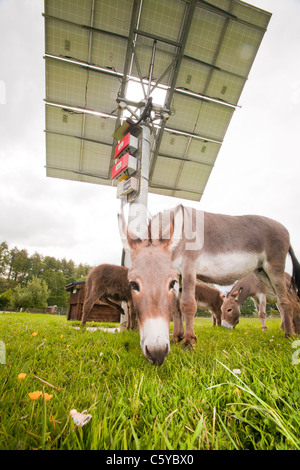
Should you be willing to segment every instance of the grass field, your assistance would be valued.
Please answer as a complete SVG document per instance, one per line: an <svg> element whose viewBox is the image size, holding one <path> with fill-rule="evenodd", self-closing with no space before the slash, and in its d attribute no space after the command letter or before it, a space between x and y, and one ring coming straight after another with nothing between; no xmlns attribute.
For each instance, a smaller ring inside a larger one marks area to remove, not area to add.
<svg viewBox="0 0 300 470"><path fill-rule="evenodd" d="M74 328L75 322L67 322L65 317L18 313L0 314L0 338L6 345L6 364L0 364L0 449L82 449L139 450L244 449L300 449L300 364L292 363L293 340L285 339L278 319L267 319L268 332L261 332L259 319L243 319L233 332L212 325L209 318L196 319L195 326L198 342L194 351L183 351L179 344L171 345L171 351L162 367L151 366L141 353L138 331L115 333ZM83 429L75 426L69 411L74 408L80 411L87 410L93 417ZM37 400L32 400L28 394L36 391L44 392ZM39 378L56 387L45 384ZM241 373L232 372L239 368Z"/></svg>

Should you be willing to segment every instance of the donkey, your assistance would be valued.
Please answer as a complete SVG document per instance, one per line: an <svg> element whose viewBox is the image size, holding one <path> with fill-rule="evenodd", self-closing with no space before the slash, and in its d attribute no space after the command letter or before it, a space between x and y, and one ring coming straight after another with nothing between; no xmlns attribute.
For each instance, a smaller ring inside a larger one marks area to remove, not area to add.
<svg viewBox="0 0 300 470"><path fill-rule="evenodd" d="M293 279L299 297L300 289L300 265L290 244L289 234L285 227L278 222L262 216L251 215L233 216L210 213L179 205L175 209L167 210L153 217L148 226L148 237L139 237L137 233L128 230L123 216L119 215L119 227L124 249L130 253L132 264L128 272L128 278L131 286L133 303L137 311L142 351L149 362L161 365L170 351L169 334L170 313L174 310L174 290L178 285L178 274L182 275L182 292L179 309L174 316L174 326L173 341L183 340L183 348L193 348L197 340L193 327L194 317L197 307L195 296L196 274L202 281L224 285L232 284L254 270L263 278L267 278L278 298L278 303L282 316L286 337L294 333L292 319L292 306L287 294L284 278L285 259L289 251L293 264ZM182 338L180 318L181 312L184 317L186 329Z"/></svg>
<svg viewBox="0 0 300 470"><path fill-rule="evenodd" d="M223 303L221 307L222 313L222 326L231 329L235 327L239 322L240 310L240 306L245 302L248 297L252 297L255 303L261 322L262 331L267 331L266 320L266 306L267 302L273 303L277 302L277 298L270 286L259 280L253 272L236 283L227 295L223 295ZM287 273L284 274L287 292L289 298L293 307L293 322L294 330L296 334L300 333L299 317L300 315L300 303L293 286L291 276Z"/></svg>
<svg viewBox="0 0 300 470"><path fill-rule="evenodd" d="M221 317L222 313L221 311L221 307L223 303L223 294L216 288L202 282L197 281L195 288L195 297L198 307L207 309L212 312L213 326L217 325L221 327Z"/></svg>
<svg viewBox="0 0 300 470"><path fill-rule="evenodd" d="M217 289L205 283L197 281L195 287L195 298L198 307L208 309L212 314L213 326L217 325L221 327L221 315L222 317L221 307L223 303L224 294L223 294ZM177 341L173 337L171 342L178 342L179 336L182 340L184 333L184 329L182 320L182 316L178 315L177 320L180 324L179 328L180 332L178 334ZM182 287L178 290L182 293ZM180 308L178 305L178 310Z"/></svg>
<svg viewBox="0 0 300 470"><path fill-rule="evenodd" d="M121 266L107 264L103 264L92 268L87 277L85 287L85 298L83 306L83 314L81 324L81 326L85 325L89 314L93 306L98 299L118 309L122 315L124 312L122 308L116 302L124 301L127 302L129 313L129 320L134 322L134 313L132 307L132 302L131 289L128 280L128 268Z"/></svg>

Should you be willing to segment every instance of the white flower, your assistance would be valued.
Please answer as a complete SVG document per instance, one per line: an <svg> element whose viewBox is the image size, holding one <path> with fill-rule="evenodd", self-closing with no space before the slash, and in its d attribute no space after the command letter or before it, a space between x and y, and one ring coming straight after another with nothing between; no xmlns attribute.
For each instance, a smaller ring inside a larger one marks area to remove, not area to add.
<svg viewBox="0 0 300 470"><path fill-rule="evenodd" d="M86 414L87 409L80 413L76 409L72 409L70 412L70 414L72 417L76 426L78 426L82 427L88 423L91 420L92 416L91 414Z"/></svg>

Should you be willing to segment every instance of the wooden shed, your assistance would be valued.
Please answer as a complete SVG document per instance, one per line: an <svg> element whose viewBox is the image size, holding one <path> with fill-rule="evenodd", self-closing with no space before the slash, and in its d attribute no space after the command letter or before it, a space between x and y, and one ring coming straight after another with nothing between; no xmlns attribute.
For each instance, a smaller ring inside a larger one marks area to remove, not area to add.
<svg viewBox="0 0 300 470"><path fill-rule="evenodd" d="M69 304L67 314L67 320L81 320L83 312L83 308L85 289L85 281L81 281L77 282L71 283L64 287L70 294ZM116 309L109 305L102 302L98 301L93 307L86 321L113 322L120 322L120 312Z"/></svg>

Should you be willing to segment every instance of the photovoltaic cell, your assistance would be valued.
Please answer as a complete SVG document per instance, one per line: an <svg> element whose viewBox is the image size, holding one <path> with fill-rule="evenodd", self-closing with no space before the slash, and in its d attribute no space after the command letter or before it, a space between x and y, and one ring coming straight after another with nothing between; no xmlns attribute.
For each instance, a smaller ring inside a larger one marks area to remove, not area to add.
<svg viewBox="0 0 300 470"><path fill-rule="evenodd" d="M110 178L116 142L113 135L121 116L116 100L118 94L126 91L127 83L134 77L137 82L148 78L153 45L156 40L156 52L154 66L154 81L165 86L166 100L171 110L171 116L165 124L161 122L152 135L149 192L194 200L200 200L219 152L229 124L236 107L270 19L271 14L239 0L136 0L45 0L45 11L46 131L46 176L106 185L112 185Z"/></svg>

